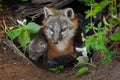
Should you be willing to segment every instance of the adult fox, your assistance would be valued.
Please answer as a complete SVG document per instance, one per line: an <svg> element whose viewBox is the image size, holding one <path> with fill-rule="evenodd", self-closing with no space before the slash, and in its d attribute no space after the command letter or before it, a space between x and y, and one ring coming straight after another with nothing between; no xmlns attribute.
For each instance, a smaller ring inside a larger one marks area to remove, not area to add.
<svg viewBox="0 0 120 80"><path fill-rule="evenodd" d="M56 10L55 8L49 7L44 7L44 18L43 22L44 28L43 26L43 31L47 39L48 45L48 50L47 57L48 61L47 64L51 66L57 65L60 64L62 65L67 64L74 62L76 57L77 57L77 54L75 54L74 49L73 43L74 39L73 39L76 33L78 26L78 19L76 17L72 8L68 8L61 10Z"/></svg>

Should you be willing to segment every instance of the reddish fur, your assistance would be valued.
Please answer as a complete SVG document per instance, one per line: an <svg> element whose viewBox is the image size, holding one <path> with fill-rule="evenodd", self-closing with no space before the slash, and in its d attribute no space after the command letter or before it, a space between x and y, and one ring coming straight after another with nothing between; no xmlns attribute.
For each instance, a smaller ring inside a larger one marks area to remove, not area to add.
<svg viewBox="0 0 120 80"><path fill-rule="evenodd" d="M52 43L52 41L48 39L48 57L47 55L48 59L51 59L59 56L68 54L72 52L73 52L73 47L72 43L73 43L72 39L69 39L68 41L68 45L66 45L66 47L64 51L62 51L58 50L56 46Z"/></svg>
<svg viewBox="0 0 120 80"><path fill-rule="evenodd" d="M55 44L49 39L47 39L48 43L48 54L47 55L48 59L52 59L63 55L70 54L72 55L70 56L74 56L74 55L70 53L74 53L73 42L73 38L70 38L67 42L69 43L67 44L65 49L66 50L62 51L58 49L57 48ZM74 27L78 27L78 19L75 17L76 18L72 19L72 23L76 26ZM53 8L49 8L56 14L57 10ZM44 17L43 24L45 24L47 19L45 18ZM61 17L63 16L62 14ZM45 25L44 28L45 29ZM45 30L44 31L45 34ZM74 33L73 32L73 34L74 34ZM47 38L47 35L46 36Z"/></svg>
<svg viewBox="0 0 120 80"><path fill-rule="evenodd" d="M72 19L72 23L76 26L74 27L78 27L78 19L75 17L76 18Z"/></svg>

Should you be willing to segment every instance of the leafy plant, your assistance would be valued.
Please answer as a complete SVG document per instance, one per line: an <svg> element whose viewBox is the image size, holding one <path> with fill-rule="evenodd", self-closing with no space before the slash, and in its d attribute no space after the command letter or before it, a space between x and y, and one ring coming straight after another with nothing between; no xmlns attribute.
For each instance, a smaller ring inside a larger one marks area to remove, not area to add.
<svg viewBox="0 0 120 80"><path fill-rule="evenodd" d="M111 40L116 41L120 41L120 32L118 32L110 36Z"/></svg>
<svg viewBox="0 0 120 80"><path fill-rule="evenodd" d="M13 41L15 39L17 39L18 43L22 46L19 47L23 47L26 51L27 45L30 41L30 35L31 33L35 33L39 31L41 27L37 24L33 22L28 22L30 23L26 24L26 21L22 21L24 22L18 20L19 24L21 24L18 28L10 30L7 34L9 38Z"/></svg>
<svg viewBox="0 0 120 80"><path fill-rule="evenodd" d="M84 2L86 6L91 6L94 2L94 0L77 0L79 1L83 1Z"/></svg>
<svg viewBox="0 0 120 80"><path fill-rule="evenodd" d="M22 2L28 2L30 0L19 0Z"/></svg>
<svg viewBox="0 0 120 80"><path fill-rule="evenodd" d="M91 17L89 16L94 16L95 15L99 12L103 10L103 8L105 8L108 4L108 0L103 0L103 1L99 3L95 3L95 1L92 6L91 4L92 10L88 11L86 17L87 18Z"/></svg>
<svg viewBox="0 0 120 80"><path fill-rule="evenodd" d="M61 71L64 67L63 65L60 65L53 68L50 68L49 70L56 73L60 73Z"/></svg>
<svg viewBox="0 0 120 80"><path fill-rule="evenodd" d="M87 72L88 72L89 69L87 67L83 67L77 71L76 76L77 77L78 77L82 75Z"/></svg>
<svg viewBox="0 0 120 80"><path fill-rule="evenodd" d="M113 62L112 61L112 56L116 53L114 51L110 51L108 52L107 52L105 57L104 58L104 63L103 61L104 64L109 63Z"/></svg>
<svg viewBox="0 0 120 80"><path fill-rule="evenodd" d="M120 41L120 32L115 33L110 36L106 35L109 33L112 33L112 28L116 26L120 26L120 20L118 16L117 9L116 4L117 6L116 0L103 0L100 2L99 3L94 1L95 0L78 0L80 1L84 1L85 5L90 6L90 10L85 11L86 15L86 18L90 18L90 22L86 27L86 33L90 31L91 30L95 33L91 35L86 37L85 43L88 53L91 47L94 51L100 51L105 54L104 61L104 63L109 63L113 60L111 60L113 55L115 54L115 52L111 50L108 49L110 48L105 45L111 41L111 40L114 41ZM101 21L98 23L97 24L93 22L93 18L96 18L96 16L100 11L101 13L104 8L109 10L108 13L109 14L110 14L108 18L105 18L105 15L103 15L103 21Z"/></svg>
<svg viewBox="0 0 120 80"><path fill-rule="evenodd" d="M87 57L81 56L79 56L76 60L79 62L76 64L75 65L73 68L73 69L79 67L87 65L89 65L95 68L96 66L93 64L87 62L89 61Z"/></svg>

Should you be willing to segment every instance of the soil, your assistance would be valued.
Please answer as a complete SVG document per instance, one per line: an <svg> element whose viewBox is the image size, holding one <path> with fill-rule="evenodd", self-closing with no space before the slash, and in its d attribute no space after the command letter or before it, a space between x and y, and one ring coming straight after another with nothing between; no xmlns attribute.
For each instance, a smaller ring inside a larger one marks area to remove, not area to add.
<svg viewBox="0 0 120 80"><path fill-rule="evenodd" d="M41 67L38 67L33 64L32 64L28 62L24 60L26 59L24 59L18 55L15 54L5 43L6 42L1 42L0 45L0 80L120 80L120 61L117 59L113 59L112 63L110 64L104 65L100 63L96 62L97 66L96 68L91 67L87 66L89 67L89 72L79 77L76 77L75 74L76 73L78 69L72 69L71 67L65 68L62 72L58 73L54 73L47 70ZM99 62L99 57L96 61L98 60Z"/></svg>
<svg viewBox="0 0 120 80"><path fill-rule="evenodd" d="M113 57L112 62L113 63L107 64L102 64L101 61L101 54L97 53L93 53L95 54L93 57L93 63L96 64L96 68L90 67L92 66L86 66L89 68L89 72L86 73L79 77L76 77L75 74L77 72L78 68L76 69L71 68L73 67L68 67L62 70L62 72L58 73L54 73L47 70L42 67L39 67L33 64L22 57L16 54L15 53L6 43L6 37L2 32L1 27L0 29L0 80L120 80L120 53L120 42L118 42L119 44L114 47L116 48L114 48L117 52L117 54ZM14 25L17 23L13 24L14 20L12 18L8 17L6 17L10 19L10 20L9 25ZM9 13L4 13L4 15L8 14ZM11 22L12 20L12 23L10 23ZM0 22L1 24L1 20Z"/></svg>

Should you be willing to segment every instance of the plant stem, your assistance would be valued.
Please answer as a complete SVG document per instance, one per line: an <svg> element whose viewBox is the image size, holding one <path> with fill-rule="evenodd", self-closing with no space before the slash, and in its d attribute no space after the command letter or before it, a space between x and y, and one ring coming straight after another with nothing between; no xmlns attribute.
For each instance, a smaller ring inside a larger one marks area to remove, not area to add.
<svg viewBox="0 0 120 80"><path fill-rule="evenodd" d="M4 18L4 17L2 17L2 22L4 31L6 34L8 29Z"/></svg>
<svg viewBox="0 0 120 80"><path fill-rule="evenodd" d="M90 18L90 22L92 25L93 21L93 16L91 16ZM92 28L94 33L96 33L95 29L94 28L93 26ZM91 10L90 8L91 12L93 9L92 5L94 4L91 4Z"/></svg>

